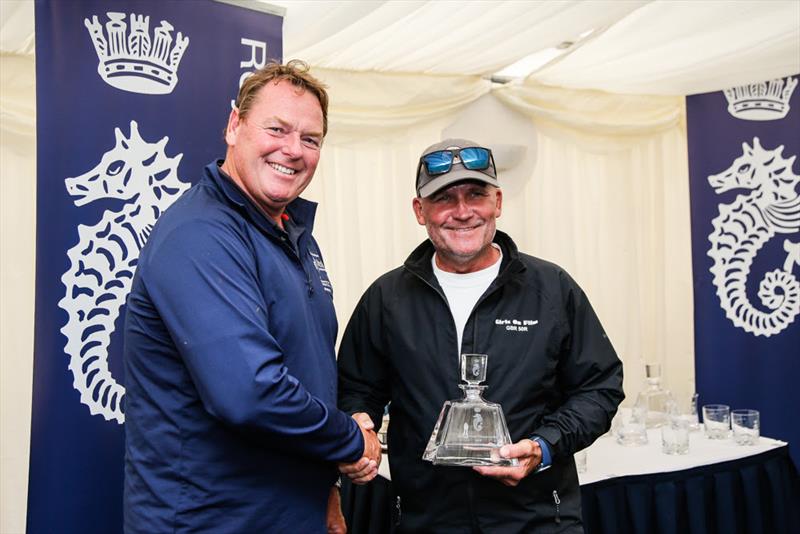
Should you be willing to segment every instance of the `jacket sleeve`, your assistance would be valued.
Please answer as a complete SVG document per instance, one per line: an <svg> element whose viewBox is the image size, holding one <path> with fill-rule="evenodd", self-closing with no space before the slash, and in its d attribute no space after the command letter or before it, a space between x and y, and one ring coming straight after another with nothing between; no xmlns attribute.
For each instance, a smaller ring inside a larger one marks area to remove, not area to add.
<svg viewBox="0 0 800 534"><path fill-rule="evenodd" d="M383 345L383 324L382 301L380 289L374 284L365 293L357 305L348 323L341 342L338 357L339 383L338 382L339 408L348 413L366 412L374 422L376 432L380 427L384 410L391 397L391 385L389 365Z"/></svg>
<svg viewBox="0 0 800 534"><path fill-rule="evenodd" d="M255 257L252 246L237 227L215 220L194 220L172 230L150 254L148 264L141 266L145 287L185 365L206 411L227 425L249 433L253 439L263 439L271 446L326 461L355 461L363 453L363 439L356 423L352 418L309 393L300 381L288 372L281 347L268 329L268 309L259 286Z"/></svg>
<svg viewBox="0 0 800 534"><path fill-rule="evenodd" d="M588 446L609 429L612 419L624 397L622 386L623 373L622 364L585 294L569 276L562 272L561 289L564 296L564 326L566 334L563 338L557 371L557 383L560 390L561 404L556 410L542 418L541 425L532 433L543 437L553 448L554 457L572 454Z"/></svg>

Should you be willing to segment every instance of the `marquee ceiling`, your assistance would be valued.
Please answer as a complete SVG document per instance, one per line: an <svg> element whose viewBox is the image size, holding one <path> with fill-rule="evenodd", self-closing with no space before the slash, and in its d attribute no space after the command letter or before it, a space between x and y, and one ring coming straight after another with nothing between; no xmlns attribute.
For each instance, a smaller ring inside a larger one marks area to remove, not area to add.
<svg viewBox="0 0 800 534"><path fill-rule="evenodd" d="M313 66L352 71L407 73L432 75L455 74L489 77L511 64L538 51L574 42L561 56L533 73L529 79L548 85L623 93L662 94L691 94L800 73L800 1L698 0L598 0L594 1L494 0L371 0L269 0L271 4L285 8L284 58L302 58ZM33 55L33 1L4 0L0 2L0 52Z"/></svg>

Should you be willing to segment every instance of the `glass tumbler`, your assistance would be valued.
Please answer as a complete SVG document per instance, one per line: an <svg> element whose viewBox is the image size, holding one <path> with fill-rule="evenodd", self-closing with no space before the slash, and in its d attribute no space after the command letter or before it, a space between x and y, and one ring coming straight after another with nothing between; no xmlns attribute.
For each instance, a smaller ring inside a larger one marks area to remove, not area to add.
<svg viewBox="0 0 800 534"><path fill-rule="evenodd" d="M731 411L731 423L734 442L739 445L757 445L760 434L760 415L757 410L747 409L739 409Z"/></svg>
<svg viewBox="0 0 800 534"><path fill-rule="evenodd" d="M702 407L703 416L703 420L706 436L710 439L725 439L729 437L730 433L730 408L728 405L716 404L709 404Z"/></svg>

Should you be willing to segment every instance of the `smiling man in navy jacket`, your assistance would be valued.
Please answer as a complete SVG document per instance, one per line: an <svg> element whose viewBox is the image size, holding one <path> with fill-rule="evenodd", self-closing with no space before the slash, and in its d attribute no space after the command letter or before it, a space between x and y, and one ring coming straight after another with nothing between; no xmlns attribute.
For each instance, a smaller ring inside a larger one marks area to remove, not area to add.
<svg viewBox="0 0 800 534"><path fill-rule="evenodd" d="M213 533L320 533L344 529L338 496L336 463L358 483L375 477L381 449L369 422L362 426L336 407L336 367L334 350L337 328L332 299L332 287L312 231L316 205L298 197L313 178L327 126L327 93L302 62L271 64L247 78L241 88L224 135L228 146L224 161L210 162L199 180L159 220L142 252L129 298L125 328L126 434L124 517L126 533L206 532Z"/></svg>
<svg viewBox="0 0 800 534"><path fill-rule="evenodd" d="M515 533L582 532L579 485L573 455L607 431L623 395L621 363L583 291L561 267L519 252L509 236L496 230L495 220L501 215L502 196L491 151L470 140L450 139L426 148L419 162L413 210L418 223L425 226L429 236L400 267L375 280L360 300L346 329L339 351L339 404L350 413L366 412L378 426L386 404L391 401L388 440L393 488L398 496L397 531L419 533ZM421 458L445 400L461 398L459 363L460 353L488 353L486 400L502 404L513 443L500 449L502 456L519 459L519 467L437 467Z"/></svg>

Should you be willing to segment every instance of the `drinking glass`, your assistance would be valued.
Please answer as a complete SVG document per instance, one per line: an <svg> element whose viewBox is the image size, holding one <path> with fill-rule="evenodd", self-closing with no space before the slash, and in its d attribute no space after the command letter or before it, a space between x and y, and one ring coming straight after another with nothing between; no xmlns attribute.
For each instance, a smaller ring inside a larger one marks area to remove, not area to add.
<svg viewBox="0 0 800 534"><path fill-rule="evenodd" d="M760 416L759 411L750 409L739 409L731 411L731 420L734 442L739 445L757 445L760 434Z"/></svg>
<svg viewBox="0 0 800 534"><path fill-rule="evenodd" d="M705 429L706 436L710 439L725 439L729 437L730 433L730 408L728 405L716 404L709 404L702 407L703 417L703 422Z"/></svg>
<svg viewBox="0 0 800 534"><path fill-rule="evenodd" d="M617 442L622 445L629 446L639 446L648 444L648 439L646 427L647 411L647 406L642 404L637 404L630 411L621 412L621 424L618 428L617 433Z"/></svg>
<svg viewBox="0 0 800 534"><path fill-rule="evenodd" d="M661 428L662 444L662 452L669 455L677 454L681 455L689 453L689 435L691 424L691 418L682 415L671 414L665 423Z"/></svg>

